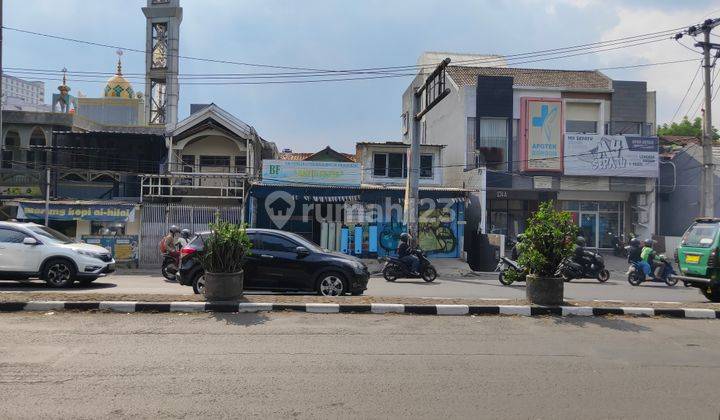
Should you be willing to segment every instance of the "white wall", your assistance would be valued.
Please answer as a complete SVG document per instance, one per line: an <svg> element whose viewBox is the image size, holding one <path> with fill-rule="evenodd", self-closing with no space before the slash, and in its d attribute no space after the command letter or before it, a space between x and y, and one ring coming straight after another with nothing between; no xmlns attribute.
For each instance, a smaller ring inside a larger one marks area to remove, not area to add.
<svg viewBox="0 0 720 420"><path fill-rule="evenodd" d="M394 184L404 185L406 182L406 178L375 177L373 171L373 155L376 153L400 153L407 154L409 148L405 146L381 145L358 145L357 150L358 161L361 165L362 169L362 183L377 184ZM443 170L438 167L443 165L443 153L442 148L425 145L421 145L420 149L421 155L429 154L433 154L433 178L419 178L420 185L443 185Z"/></svg>

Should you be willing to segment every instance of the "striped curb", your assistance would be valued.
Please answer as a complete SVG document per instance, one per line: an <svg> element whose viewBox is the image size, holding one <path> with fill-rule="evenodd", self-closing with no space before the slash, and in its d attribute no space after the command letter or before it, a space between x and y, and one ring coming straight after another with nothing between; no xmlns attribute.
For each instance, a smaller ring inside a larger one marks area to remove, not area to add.
<svg viewBox="0 0 720 420"><path fill-rule="evenodd" d="M254 313L276 311L293 311L311 313L352 313L438 315L458 316L477 315L553 316L571 316L582 317L616 315L643 317L665 317L695 319L720 319L720 310L694 308L603 307L504 305L453 305L449 304L423 305L387 304L382 303L362 304L311 303L297 304L269 303L203 302L160 302L106 301L93 302L85 301L31 301L29 302L0 302L0 312L39 311L45 312L66 310L77 311L105 311L126 313L139 312L149 313L192 312Z"/></svg>

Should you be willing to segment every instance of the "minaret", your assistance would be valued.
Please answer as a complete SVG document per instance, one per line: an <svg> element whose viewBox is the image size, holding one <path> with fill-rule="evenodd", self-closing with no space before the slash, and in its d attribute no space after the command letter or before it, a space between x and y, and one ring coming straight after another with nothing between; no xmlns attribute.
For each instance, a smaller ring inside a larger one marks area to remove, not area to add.
<svg viewBox="0 0 720 420"><path fill-rule="evenodd" d="M145 84L146 104L146 120L149 125L165 125L170 131L174 128L177 122L179 91L178 79L179 65L179 31L182 18L182 9L179 4L181 0L147 0L147 7L142 8L147 21L146 36L146 80Z"/></svg>

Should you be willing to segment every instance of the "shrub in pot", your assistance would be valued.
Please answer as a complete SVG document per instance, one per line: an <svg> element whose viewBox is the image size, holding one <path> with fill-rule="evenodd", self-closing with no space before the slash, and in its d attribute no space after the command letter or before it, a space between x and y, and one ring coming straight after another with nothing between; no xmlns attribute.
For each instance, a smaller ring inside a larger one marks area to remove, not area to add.
<svg viewBox="0 0 720 420"><path fill-rule="evenodd" d="M562 261L571 256L574 248L574 239L577 235L578 229L569 213L556 210L551 200L541 204L538 210L529 218L522 243L520 245L520 254L519 263L527 270L526 287L526 295L530 303L545 305L560 305L563 301L563 291L564 282L562 278L557 272Z"/></svg>
<svg viewBox="0 0 720 420"><path fill-rule="evenodd" d="M205 273L205 296L207 300L216 301L224 301L237 300L243 293L243 268L246 256L250 251L251 244L244 226L222 221L211 225L212 234L207 237L204 242L204 251L199 257L199 261Z"/></svg>

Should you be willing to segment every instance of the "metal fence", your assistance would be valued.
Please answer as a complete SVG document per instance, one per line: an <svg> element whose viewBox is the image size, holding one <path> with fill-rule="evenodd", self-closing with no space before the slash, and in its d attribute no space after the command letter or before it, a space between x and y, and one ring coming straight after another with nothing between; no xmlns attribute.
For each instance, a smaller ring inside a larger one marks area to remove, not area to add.
<svg viewBox="0 0 720 420"><path fill-rule="evenodd" d="M140 242L140 267L146 267L159 266L162 261L158 246L161 240L171 225L175 225L182 229L186 228L193 232L199 232L209 229L209 224L214 222L218 219L236 223L242 223L242 206L217 207L168 204L143 204L141 215Z"/></svg>

